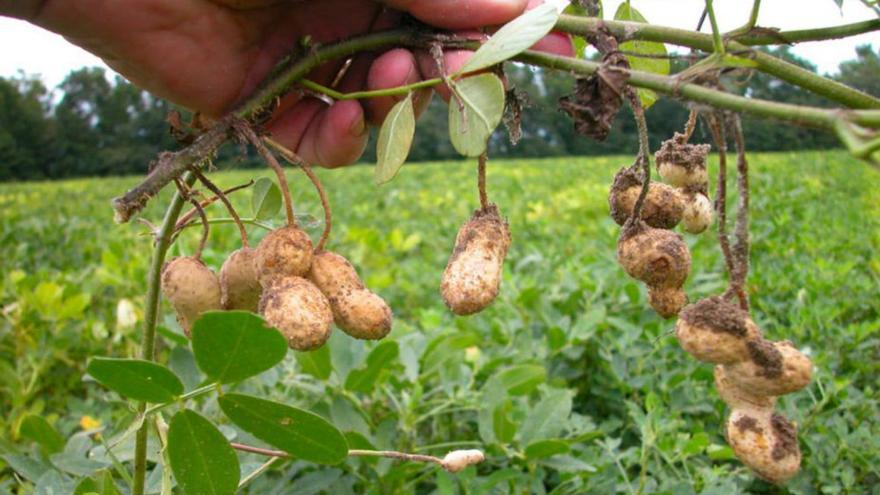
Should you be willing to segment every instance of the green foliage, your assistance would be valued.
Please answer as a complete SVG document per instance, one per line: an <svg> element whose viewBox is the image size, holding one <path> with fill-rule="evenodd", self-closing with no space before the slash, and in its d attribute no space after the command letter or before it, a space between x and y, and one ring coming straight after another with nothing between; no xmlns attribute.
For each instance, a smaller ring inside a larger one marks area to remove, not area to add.
<svg viewBox="0 0 880 495"><path fill-rule="evenodd" d="M192 335L192 348L196 362L201 370L210 378L221 383L237 382L259 374L273 367L285 357L288 349L287 340L278 330L271 327L259 316L245 311L214 311L205 313L193 324Z"/></svg>
<svg viewBox="0 0 880 495"><path fill-rule="evenodd" d="M670 73L671 65L669 59L662 57L668 54L664 43L636 40L621 43L619 49L627 54L626 56L631 68L636 70L666 75ZM622 2L614 16L615 20L629 21L643 23L647 22L640 12L631 6L629 2ZM638 92L642 105L646 109L652 106L658 99L656 92L640 88Z"/></svg>
<svg viewBox="0 0 880 495"><path fill-rule="evenodd" d="M187 495L232 495L236 490L240 476L240 470L238 458L221 432L207 419L195 412L184 409L177 413L171 420L168 430L168 457L177 482Z"/></svg>
<svg viewBox="0 0 880 495"><path fill-rule="evenodd" d="M411 92L404 98L395 104L389 112L380 129L376 146L377 163L375 170L375 182L381 185L393 179L406 160L413 140L415 129L415 118Z"/></svg>
<svg viewBox="0 0 880 495"><path fill-rule="evenodd" d="M551 2L547 2L527 11L515 19L507 23L491 36L465 63L457 73L462 74L476 71L490 67L507 60L526 50L536 43L549 33L554 26L559 16L558 7Z"/></svg>
<svg viewBox="0 0 880 495"><path fill-rule="evenodd" d="M400 450L441 456L455 448L480 448L488 460L453 476L422 464L356 457L330 467L295 460L278 461L243 493L436 493L535 494L631 493L644 483L643 493L817 493L870 493L878 483L880 398L876 384L880 346L880 201L877 172L839 152L752 154L752 270L749 282L755 319L770 339L790 339L810 355L816 366L813 384L805 391L782 398L780 410L799 425L804 471L782 490L758 481L735 459L723 438L724 407L713 390L711 368L688 357L669 333L673 326L648 309L645 289L627 277L614 261L618 226L608 217L607 192L615 171L632 157L490 160L487 191L510 221L513 240L498 301L479 315L463 318L450 316L438 295L439 280L459 227L477 205L473 162L446 162L410 168L377 194L369 167L317 171L336 210L331 246L351 260L368 286L387 300L395 312L395 328L382 343L357 341L336 330L324 350L293 354L258 376L226 386L225 396L245 394L315 413L340 430L351 448ZM112 457L129 469L133 454L135 416L117 394L82 378L90 355L136 355L143 312L143 286L152 242L141 225L114 226L107 211L107 198L137 182L131 178L0 185L0 406L0 455L5 462L0 491L73 493L80 479L109 469L121 489L126 484ZM691 300L720 292L726 283L715 235L685 236L695 259L686 289ZM189 390L206 381L186 343L168 306L163 300L158 359L178 375ZM226 416L212 393L186 402L231 441L266 447L261 439ZM20 428L28 414L44 417L67 441L57 456L49 455ZM203 258L215 270L241 242L233 225L215 225ZM320 205L305 176L289 175L297 211L320 218ZM386 358L373 387L363 391L346 388L349 378L369 369L387 343L397 344L397 354ZM157 466L161 444L151 424L149 493L158 493L164 473ZM170 255L191 254L198 242L198 228L182 232ZM253 170L213 175L220 188L241 184L254 176ZM241 471L249 474L267 459L239 452ZM146 219L158 220L171 191L166 191L145 211ZM80 432L84 415L100 421L101 438ZM230 196L239 211L249 211L251 198L247 191ZM222 204L207 207L209 216L226 217ZM322 225L303 223L315 240ZM160 413L170 419L179 406L171 403ZM662 99L648 112L649 118L668 103ZM254 243L264 231L249 225ZM281 212L266 222L282 226Z"/></svg>
<svg viewBox="0 0 880 495"><path fill-rule="evenodd" d="M263 177L256 181L253 187L251 197L251 209L254 220L267 220L273 218L280 210L282 206L282 197L280 188L275 182L268 178Z"/></svg>
<svg viewBox="0 0 880 495"><path fill-rule="evenodd" d="M179 378L170 370L156 363L142 360L96 357L91 360L85 371L101 384L127 398L135 400L157 403L164 403L173 401L176 397L183 393L183 385Z"/></svg>
<svg viewBox="0 0 880 495"><path fill-rule="evenodd" d="M224 413L239 427L263 441L278 448L299 459L320 464L339 464L348 456L348 447L345 439L341 432L324 418L310 412L275 402L240 394L227 394L219 397L219 404Z"/></svg>
<svg viewBox="0 0 880 495"><path fill-rule="evenodd" d="M499 77L490 73L486 73L460 79L452 86L454 94L448 107L448 122L449 136L454 148L463 156L476 157L486 151L488 139L501 121L505 103L505 93L503 84Z"/></svg>

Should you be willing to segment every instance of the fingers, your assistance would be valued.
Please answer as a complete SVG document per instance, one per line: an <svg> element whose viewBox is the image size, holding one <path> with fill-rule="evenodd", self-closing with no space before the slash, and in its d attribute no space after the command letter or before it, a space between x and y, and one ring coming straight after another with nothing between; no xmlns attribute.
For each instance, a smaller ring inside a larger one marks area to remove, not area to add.
<svg viewBox="0 0 880 495"><path fill-rule="evenodd" d="M422 77L413 53L405 49L394 49L378 57L370 68L367 80L367 86L369 90L377 90L397 87L418 82ZM391 108L405 96L399 96L377 97L366 100L365 107L367 114L367 120L370 125L381 125ZM420 115L430 101L431 89L417 91L414 96L414 104L416 116Z"/></svg>
<svg viewBox="0 0 880 495"><path fill-rule="evenodd" d="M310 164L331 168L339 167L353 163L361 156L366 146L369 135L362 107L357 101L339 101L330 106L324 102L315 98L308 98L298 102L290 108L274 118L268 129L279 142L295 152Z"/></svg>
<svg viewBox="0 0 880 495"><path fill-rule="evenodd" d="M528 0L388 0L384 2L393 7L407 12L422 21L437 27L452 29L466 29L492 25L502 24L516 17L525 10Z"/></svg>

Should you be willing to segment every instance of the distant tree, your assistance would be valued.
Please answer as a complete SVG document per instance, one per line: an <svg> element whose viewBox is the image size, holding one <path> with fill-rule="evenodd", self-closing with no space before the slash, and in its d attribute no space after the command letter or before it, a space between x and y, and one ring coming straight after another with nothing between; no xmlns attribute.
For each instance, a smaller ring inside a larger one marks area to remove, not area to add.
<svg viewBox="0 0 880 495"><path fill-rule="evenodd" d="M39 79L22 75L17 78L4 79L0 77L0 180L6 180L28 178L45 178L53 176L49 168L56 155L53 137L54 127L49 111L49 92Z"/></svg>
<svg viewBox="0 0 880 495"><path fill-rule="evenodd" d="M880 96L880 46L878 46L878 51L874 51L871 45L866 44L856 48L857 59L846 61L840 64L839 70L839 74L836 79L848 85L850 85L875 96Z"/></svg>

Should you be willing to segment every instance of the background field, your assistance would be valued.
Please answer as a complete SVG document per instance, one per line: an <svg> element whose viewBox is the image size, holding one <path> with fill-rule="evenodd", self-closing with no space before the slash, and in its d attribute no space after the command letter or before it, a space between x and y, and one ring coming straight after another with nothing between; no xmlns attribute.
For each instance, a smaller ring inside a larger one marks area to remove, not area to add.
<svg viewBox="0 0 880 495"><path fill-rule="evenodd" d="M376 344L354 341L338 331L320 353L293 356L241 389L304 407L329 417L357 445L440 454L452 448L483 448L489 461L454 477L422 464L354 461L335 467L318 467L299 462L281 463L250 485L252 493L677 493L880 493L880 408L877 381L880 357L880 174L839 152L753 155L752 294L753 316L770 339L790 339L811 356L817 368L810 388L781 400L780 409L800 426L804 471L782 491L756 480L731 454L721 435L725 409L713 390L711 367L689 359L669 332L674 323L661 320L648 307L644 287L625 276L615 261L616 226L607 215L606 193L615 169L630 158L567 158L489 163L489 194L510 221L513 238L499 301L478 316L454 319L443 306L436 289L456 232L476 204L473 165L454 162L405 167L393 184L378 188L367 166L320 173L335 209L335 227L329 246L352 260L369 286L388 300L395 312L395 326L381 367L370 366L367 357ZM99 440L80 434L84 415L101 422L104 440L119 434L132 418L126 403L82 377L88 355L132 355L137 349L145 276L151 244L144 224L113 225L108 200L136 181L130 178L0 185L0 454L0 491L69 493L72 477L112 465ZM714 234L686 237L695 259L686 290L692 300L721 291L726 283ZM160 356L193 388L201 379L165 303ZM17 429L26 413L42 414L69 440L64 451L47 459ZM204 259L215 270L238 243L233 227L215 226ZM301 174L290 172L298 212L321 218L314 193ZM216 180L227 188L266 171L215 173ZM198 228L185 232L173 253L190 253L196 244ZM153 201L144 217L159 222L163 201ZM113 451L122 462L131 458L131 445L126 441ZM233 195L244 213L249 212L250 192ZM205 402L200 410L219 420L215 402ZM262 459L244 456L243 471L252 470ZM225 432L251 443L259 443L229 426ZM322 225L316 220L309 229L316 239ZM209 215L226 217L222 209L212 206ZM255 239L264 231L250 228Z"/></svg>

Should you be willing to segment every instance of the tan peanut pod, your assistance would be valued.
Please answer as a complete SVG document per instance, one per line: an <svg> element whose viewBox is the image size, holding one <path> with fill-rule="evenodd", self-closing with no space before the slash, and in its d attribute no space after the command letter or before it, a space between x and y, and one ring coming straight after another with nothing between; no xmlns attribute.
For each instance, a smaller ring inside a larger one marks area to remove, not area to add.
<svg viewBox="0 0 880 495"><path fill-rule="evenodd" d="M192 325L199 316L205 311L221 309L221 292L220 283L216 274L200 260L193 257L177 257L166 263L161 273L161 289L174 308L179 323L185 334L189 337Z"/></svg>
<svg viewBox="0 0 880 495"><path fill-rule="evenodd" d="M782 415L775 413L770 409L734 408L727 421L725 435L736 456L760 477L774 484L783 484L797 474L800 468L801 454L798 443L796 427Z"/></svg>
<svg viewBox="0 0 880 495"><path fill-rule="evenodd" d="M311 240L307 234L296 226L289 225L269 232L262 240L256 250L256 261L257 271L260 283L264 287L270 285L275 278L292 276L303 277L308 273L312 261L313 249Z"/></svg>
<svg viewBox="0 0 880 495"><path fill-rule="evenodd" d="M710 149L708 144L689 144L684 142L684 135L676 132L672 138L662 143L661 147L655 154L655 160L659 174L665 182L675 187L683 187L694 186L705 187L708 183L708 175L706 165L706 158Z"/></svg>
<svg viewBox="0 0 880 495"><path fill-rule="evenodd" d="M674 228L682 219L685 207L684 199L678 190L660 182L651 182L642 208L641 215L642 220L651 227L665 229ZM620 225L624 225L631 215L642 188L642 182L637 172L623 167L616 175L609 197L609 204L612 218Z"/></svg>
<svg viewBox="0 0 880 495"><path fill-rule="evenodd" d="M741 387L757 394L770 395L782 395L794 392L802 389L810 383L812 372L812 362L807 356L798 351L790 341L771 342L764 339L748 343L748 359L732 364L726 365L725 370L727 376Z"/></svg>
<svg viewBox="0 0 880 495"><path fill-rule="evenodd" d="M322 292L310 281L301 277L289 276L281 278L275 278L271 284L265 287L260 301L259 310L269 324L277 328L286 337L291 348L301 351L313 350L323 346L331 334L333 317L329 302Z"/></svg>
<svg viewBox="0 0 880 495"><path fill-rule="evenodd" d="M457 235L454 249L443 274L440 289L444 302L451 311L459 315L469 315L480 311L492 303L499 293L504 261L510 244L510 233L508 225L500 216L496 205L491 204L484 209L476 210L470 220L462 226Z"/></svg>
<svg viewBox="0 0 880 495"><path fill-rule="evenodd" d="M649 286L656 288L681 287L687 278L691 262L691 257L687 246L680 235L668 230L652 228L642 222L623 231L618 242L618 260L624 269L631 277L644 282Z"/></svg>
<svg viewBox="0 0 880 495"><path fill-rule="evenodd" d="M654 310L662 317L667 319L677 315L680 311L687 303L687 295L681 288L675 287L661 287L657 288L649 286L648 291L649 303Z"/></svg>
<svg viewBox="0 0 880 495"><path fill-rule="evenodd" d="M696 234L704 232L712 223L714 216L713 206L709 198L701 192L685 193L684 200L685 205L682 218L682 225L684 230L689 233Z"/></svg>
<svg viewBox="0 0 880 495"><path fill-rule="evenodd" d="M714 368L714 381L717 392L723 401L732 409L767 409L771 410L775 407L777 396L772 396L757 394L741 387L730 379L725 370L725 366L717 364Z"/></svg>
<svg viewBox="0 0 880 495"><path fill-rule="evenodd" d="M714 296L703 299L685 307L680 313L675 329L676 335L682 348L698 360L718 364L729 364L749 359L749 342L762 340L761 331L745 311L719 296Z"/></svg>
<svg viewBox="0 0 880 495"><path fill-rule="evenodd" d="M390 332L392 324L392 313L390 308L381 297L367 289L359 278L355 269L347 259L335 253L325 251L314 256L308 277L328 298L336 325L345 332L355 338L376 340L383 338Z"/></svg>
<svg viewBox="0 0 880 495"><path fill-rule="evenodd" d="M244 247L231 253L222 266L220 271L221 303L224 310L243 310L253 312L257 312L262 289L259 280L256 264L256 250L248 247Z"/></svg>

